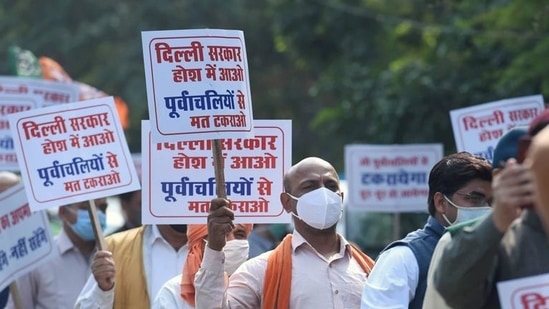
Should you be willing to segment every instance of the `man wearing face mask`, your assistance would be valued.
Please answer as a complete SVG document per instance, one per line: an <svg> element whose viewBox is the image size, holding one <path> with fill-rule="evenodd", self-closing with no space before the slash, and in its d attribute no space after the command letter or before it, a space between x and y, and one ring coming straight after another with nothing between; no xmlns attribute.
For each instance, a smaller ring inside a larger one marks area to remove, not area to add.
<svg viewBox="0 0 549 309"><path fill-rule="evenodd" d="M452 235L452 241L446 246L441 254L439 265L433 275L434 285L447 304L453 308L501 308L497 287L499 282L549 273L549 242L537 209L542 205L536 205L536 186L533 170L526 161L523 165L513 158L502 162L494 162L501 170L494 178L493 184L494 198L493 213L471 226L466 227ZM532 121L525 136L521 138L521 142L534 137L549 124L549 109L546 109ZM457 263L461 267L454 267Z"/></svg>
<svg viewBox="0 0 549 309"><path fill-rule="evenodd" d="M336 226L343 213L342 202L343 196L338 175L331 164L319 158L309 157L297 163L288 170L284 178L284 191L280 195L280 200L285 210L294 216L294 232L286 236L277 247L245 262L226 280L223 270L225 257L223 251L226 244L226 235L232 231L234 215L230 208L230 201L220 198L212 199L208 220L208 241L201 266L195 277L196 308L357 308L360 303L361 290L373 265L373 261L336 232Z"/></svg>
<svg viewBox="0 0 549 309"><path fill-rule="evenodd" d="M149 309L151 305L151 300L165 282L179 273L187 257L188 252L186 231L187 225L143 225L143 226L110 235L105 239L108 251L99 251L95 254L91 268L92 272L76 301L73 308L114 309L124 309L128 308L137 309Z"/></svg>
<svg viewBox="0 0 549 309"><path fill-rule="evenodd" d="M438 269L441 255L447 246L451 244L452 236L484 219L485 216L480 216L473 219L453 226L448 228L437 244L435 248L429 268L427 281L428 281L423 307L427 309L433 308L442 309L450 308L438 292L434 286L433 279L434 272ZM512 129L503 135L494 149L492 165L492 173L494 177L501 171L501 162L505 162L510 159L517 157L518 146L520 138L526 135L528 127L520 126Z"/></svg>
<svg viewBox="0 0 549 309"><path fill-rule="evenodd" d="M448 155L434 165L430 172L429 181L428 209L430 215L424 228L410 233L404 238L388 245L381 253L363 290L361 305L362 309L377 308L422 308L427 282L427 274L432 255L435 247L446 227L487 214L490 210L490 206L492 193L491 186L492 175L490 163L486 160L466 152L461 152L454 154Z"/></svg>
<svg viewBox="0 0 549 309"><path fill-rule="evenodd" d="M187 232L189 247L189 253L181 274L171 279L164 284L156 296L151 307L153 309L187 309L195 307L195 298L194 277L199 268L202 261L208 230L206 225L189 225ZM229 277L244 262L248 259L249 248L248 237L253 227L253 224L236 224L232 232L227 237L227 244L223 249L225 256L225 261L224 268L225 272Z"/></svg>
<svg viewBox="0 0 549 309"><path fill-rule="evenodd" d="M33 271L21 277L16 281L22 303L23 308L72 308L90 273L90 267L93 255L96 250L96 242L88 210L89 201L82 202L60 207L58 215L62 223L62 230L55 238L55 243L59 252L59 256L43 264ZM103 231L106 225L106 218L105 214L107 206L106 198L95 199L99 221ZM7 308L15 308L11 301Z"/></svg>

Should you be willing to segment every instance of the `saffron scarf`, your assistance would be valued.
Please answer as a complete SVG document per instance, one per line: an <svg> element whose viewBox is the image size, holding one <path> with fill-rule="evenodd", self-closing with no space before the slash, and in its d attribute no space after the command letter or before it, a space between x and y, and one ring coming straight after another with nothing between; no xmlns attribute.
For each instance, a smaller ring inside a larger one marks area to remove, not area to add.
<svg viewBox="0 0 549 309"><path fill-rule="evenodd" d="M206 243L204 240L207 238L208 232L207 225L203 224L204 225L193 224L195 225L188 225L187 230L187 235L189 252L184 265L182 275L182 280L180 285L181 291L181 297L189 304L195 307L195 294L194 279L195 275L199 269L201 264ZM253 228L253 224L242 224L246 232L247 237Z"/></svg>
<svg viewBox="0 0 549 309"><path fill-rule="evenodd" d="M188 225L187 230L188 247L189 249L187 257L183 268L181 286L180 284L181 292L181 296L186 302L194 307L195 305L195 298L194 277L200 266L202 259L205 246L205 242L204 240L208 234L207 225L198 225Z"/></svg>
<svg viewBox="0 0 549 309"><path fill-rule="evenodd" d="M268 259L265 275L265 279L263 291L263 303L262 307L266 309L279 308L289 308L289 304L291 289L292 265L292 235L288 234L283 240L280 245L275 248ZM350 243L350 251L352 256L368 276L374 265L374 260L362 252L359 248Z"/></svg>

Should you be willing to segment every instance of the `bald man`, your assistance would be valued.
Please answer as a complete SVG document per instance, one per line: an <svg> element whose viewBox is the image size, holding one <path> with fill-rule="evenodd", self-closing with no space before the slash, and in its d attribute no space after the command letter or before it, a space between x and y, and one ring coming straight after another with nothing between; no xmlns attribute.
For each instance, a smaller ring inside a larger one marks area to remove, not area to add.
<svg viewBox="0 0 549 309"><path fill-rule="evenodd" d="M293 215L294 229L275 249L244 262L226 282L224 274L225 255L223 249L227 242L226 235L232 231L234 226L233 220L235 215L231 209L229 200L218 198L212 200L208 217L208 241L201 266L195 278L196 308L203 308L344 308L359 308L362 289L374 262L357 248L349 243L344 237L336 232L336 226L343 214L343 194L341 190L339 177L334 167L328 162L320 158L308 157L297 163L288 170L284 178L284 192L280 192L280 201L286 211Z"/></svg>

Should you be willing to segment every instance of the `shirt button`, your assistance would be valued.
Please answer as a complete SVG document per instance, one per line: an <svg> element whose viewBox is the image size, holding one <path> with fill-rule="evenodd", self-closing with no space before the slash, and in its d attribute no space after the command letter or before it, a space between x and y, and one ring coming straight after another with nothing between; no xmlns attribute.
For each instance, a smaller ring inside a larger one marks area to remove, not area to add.
<svg viewBox="0 0 549 309"><path fill-rule="evenodd" d="M339 292L338 290L335 290L335 291L336 296Z"/></svg>

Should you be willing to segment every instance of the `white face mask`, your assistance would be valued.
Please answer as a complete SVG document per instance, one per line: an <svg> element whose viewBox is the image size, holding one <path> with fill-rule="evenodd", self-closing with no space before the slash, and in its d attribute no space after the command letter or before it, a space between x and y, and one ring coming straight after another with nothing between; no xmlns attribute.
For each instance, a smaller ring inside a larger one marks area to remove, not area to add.
<svg viewBox="0 0 549 309"><path fill-rule="evenodd" d="M292 198L297 201L297 213L299 214L292 213L295 217L303 221L311 227L322 230L331 227L337 223L342 216L343 210L342 200L341 196L330 190L324 187L320 188L302 195L301 197L297 198L287 193Z"/></svg>
<svg viewBox="0 0 549 309"><path fill-rule="evenodd" d="M458 224L459 223L469 221L477 218L482 217L490 213L493 209L489 206L473 207L465 207L457 205L453 202L444 194L446 201L457 209L457 214L456 219L453 223L447 218L445 214L442 215L445 221L450 225Z"/></svg>
<svg viewBox="0 0 549 309"><path fill-rule="evenodd" d="M226 244L223 249L225 256L224 270L229 276L243 263L248 259L249 251L249 244L248 240L244 239L234 239L226 242Z"/></svg>

